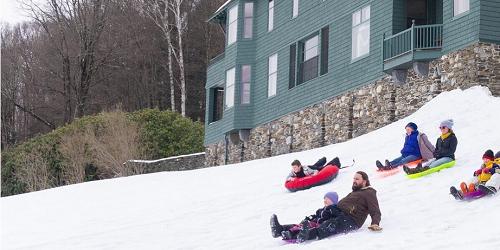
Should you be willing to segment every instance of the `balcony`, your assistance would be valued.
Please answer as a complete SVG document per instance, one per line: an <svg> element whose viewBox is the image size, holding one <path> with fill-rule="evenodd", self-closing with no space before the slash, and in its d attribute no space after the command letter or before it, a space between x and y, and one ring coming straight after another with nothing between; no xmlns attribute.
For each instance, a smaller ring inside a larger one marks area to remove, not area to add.
<svg viewBox="0 0 500 250"><path fill-rule="evenodd" d="M428 62L441 56L441 51L443 39L443 25L441 24L415 26L414 23L410 28L389 37L384 37L383 44L383 54L384 72L390 73L394 70L410 68L414 62Z"/></svg>

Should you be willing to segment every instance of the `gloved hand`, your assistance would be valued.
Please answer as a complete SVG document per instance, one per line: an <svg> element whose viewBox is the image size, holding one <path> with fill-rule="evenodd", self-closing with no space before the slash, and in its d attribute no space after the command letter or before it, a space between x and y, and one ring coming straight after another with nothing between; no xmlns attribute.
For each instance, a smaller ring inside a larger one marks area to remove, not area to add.
<svg viewBox="0 0 500 250"><path fill-rule="evenodd" d="M482 169L479 169L474 172L474 176L478 176L482 173Z"/></svg>
<svg viewBox="0 0 500 250"><path fill-rule="evenodd" d="M383 229L378 225L374 224L369 226L368 225L368 229L372 231L380 231Z"/></svg>
<svg viewBox="0 0 500 250"><path fill-rule="evenodd" d="M500 174L500 168L496 168L495 171L497 174Z"/></svg>
<svg viewBox="0 0 500 250"><path fill-rule="evenodd" d="M482 172L482 173L489 174L491 169L492 168L484 168Z"/></svg>

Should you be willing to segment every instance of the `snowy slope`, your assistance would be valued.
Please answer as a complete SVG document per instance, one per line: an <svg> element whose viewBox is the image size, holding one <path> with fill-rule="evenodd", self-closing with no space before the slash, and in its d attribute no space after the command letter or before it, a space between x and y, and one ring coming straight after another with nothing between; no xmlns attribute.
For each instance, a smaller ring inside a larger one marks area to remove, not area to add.
<svg viewBox="0 0 500 250"><path fill-rule="evenodd" d="M411 116L365 135L346 142L312 150L226 166L180 172L167 172L74 185L1 199L1 249L259 249L471 249L500 249L500 215L500 195L471 202L457 202L448 193L450 185L457 185L460 181L469 179L472 173L481 163L481 157L486 148L500 150L499 116L491 115L500 111L500 98L493 98L486 88L475 87L464 91L456 90L439 95ZM364 169L372 178L372 184L377 191L382 214L381 226L385 229L380 234L366 230L370 217L358 232L299 245L283 245L283 241L270 237L269 216L275 212L282 223L298 222L321 206L323 194L334 189L342 198L350 192L353 172ZM375 179L375 160L396 157L403 143L404 127L408 121L417 122L420 131L426 132L433 143L437 137L439 120L453 117L459 143L456 155L458 162L455 167L420 179L411 180L400 174L382 179ZM328 160L337 155L346 164L356 158L356 167L343 169L334 181L325 185L296 193L288 193L282 186L291 161L296 158L307 164L322 156L327 156Z"/></svg>

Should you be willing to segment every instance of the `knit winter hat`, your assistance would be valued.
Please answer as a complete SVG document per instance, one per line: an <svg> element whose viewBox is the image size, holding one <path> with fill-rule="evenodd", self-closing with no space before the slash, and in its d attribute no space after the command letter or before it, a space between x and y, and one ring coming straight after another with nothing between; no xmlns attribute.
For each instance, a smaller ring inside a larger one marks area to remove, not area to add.
<svg viewBox="0 0 500 250"><path fill-rule="evenodd" d="M500 158L500 151L498 151L495 155L495 159L498 158Z"/></svg>
<svg viewBox="0 0 500 250"><path fill-rule="evenodd" d="M494 160L495 158L494 159L494 154L492 150L488 149L483 155L482 159Z"/></svg>
<svg viewBox="0 0 500 250"><path fill-rule="evenodd" d="M406 127L404 128L409 127L413 129L413 131L417 131L417 127L418 128L416 124L412 122L410 122L405 126Z"/></svg>
<svg viewBox="0 0 500 250"><path fill-rule="evenodd" d="M440 127L446 127L450 129L452 129L452 128L454 124L453 120L451 119L447 119L449 120L445 120L440 123Z"/></svg>
<svg viewBox="0 0 500 250"><path fill-rule="evenodd" d="M338 202L338 194L335 192L329 192L325 194L324 198L328 198L335 206Z"/></svg>

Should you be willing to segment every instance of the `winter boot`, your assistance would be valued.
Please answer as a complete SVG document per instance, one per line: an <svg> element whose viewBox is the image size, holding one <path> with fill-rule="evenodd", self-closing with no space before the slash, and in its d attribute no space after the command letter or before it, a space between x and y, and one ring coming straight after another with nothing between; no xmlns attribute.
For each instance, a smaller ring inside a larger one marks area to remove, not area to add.
<svg viewBox="0 0 500 250"><path fill-rule="evenodd" d="M408 166L404 165L403 164L403 169L406 174L408 175L412 174L412 168L411 170Z"/></svg>
<svg viewBox="0 0 500 250"><path fill-rule="evenodd" d="M450 186L450 194L452 194L455 199L458 200L463 200L463 196L461 192L457 190L453 185L451 188Z"/></svg>
<svg viewBox="0 0 500 250"><path fill-rule="evenodd" d="M418 163L417 167L414 169L413 173L419 173L427 170L430 169L428 166L423 167L421 163Z"/></svg>
<svg viewBox="0 0 500 250"><path fill-rule="evenodd" d="M485 193L485 194L490 195L494 195L497 191L495 187L491 186L486 186L482 184L480 185L478 185L478 189Z"/></svg>
<svg viewBox="0 0 500 250"><path fill-rule="evenodd" d="M389 161L387 159L385 160L385 164L386 170L388 167L388 169L392 168L392 167Z"/></svg>
<svg viewBox="0 0 500 250"><path fill-rule="evenodd" d="M340 161L338 157L335 157L335 158L331 160L331 161L326 164L326 165L330 165L337 166L339 169L341 166L341 165Z"/></svg>
<svg viewBox="0 0 500 250"><path fill-rule="evenodd" d="M281 233L283 230L282 226L279 223L276 215L274 214L273 214L270 219L270 223L272 235L275 239L276 238L282 235L281 234Z"/></svg>
<svg viewBox="0 0 500 250"><path fill-rule="evenodd" d="M463 194L465 194L469 192L469 190L467 184L464 182L463 182L460 184L460 188Z"/></svg>
<svg viewBox="0 0 500 250"><path fill-rule="evenodd" d="M475 185L474 183L470 183L468 187L468 191L471 192L475 191L476 190Z"/></svg>
<svg viewBox="0 0 500 250"><path fill-rule="evenodd" d="M382 165L382 163L378 160L377 159L376 164L377 168L380 170L384 170L384 165Z"/></svg>
<svg viewBox="0 0 500 250"><path fill-rule="evenodd" d="M319 159L314 165L308 167L310 167L310 168L315 170L319 170L323 169L324 166L326 162L326 157L323 157Z"/></svg>

